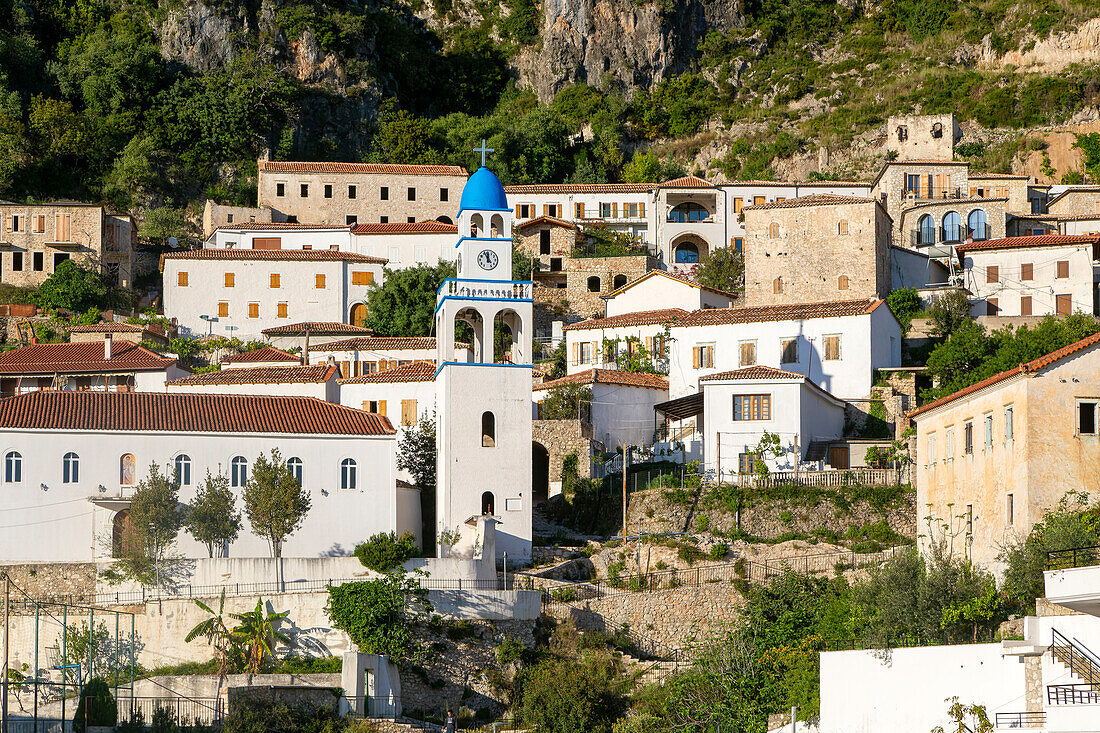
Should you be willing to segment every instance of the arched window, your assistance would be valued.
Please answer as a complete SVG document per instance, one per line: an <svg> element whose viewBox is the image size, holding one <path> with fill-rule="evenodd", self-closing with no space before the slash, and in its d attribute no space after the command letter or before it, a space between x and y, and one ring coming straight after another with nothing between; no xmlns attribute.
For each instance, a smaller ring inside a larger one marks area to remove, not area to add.
<svg viewBox="0 0 1100 733"><path fill-rule="evenodd" d="M951 243L963 241L965 237L961 227L961 220L958 212L950 211L944 215L942 222L943 229L942 236L942 241Z"/></svg>
<svg viewBox="0 0 1100 733"><path fill-rule="evenodd" d="M613 288L617 290L627 284L628 280L627 276L622 274L614 276L613 284Z"/></svg>
<svg viewBox="0 0 1100 733"><path fill-rule="evenodd" d="M492 492L487 491L482 494L481 503L481 507L483 516L495 515L495 498Z"/></svg>
<svg viewBox="0 0 1100 733"><path fill-rule="evenodd" d="M499 237L503 236L504 228L504 220L502 216L498 214L494 214L491 219L491 237Z"/></svg>
<svg viewBox="0 0 1100 733"><path fill-rule="evenodd" d="M128 453L122 455L120 459L120 486L134 486L136 483L136 457L132 454Z"/></svg>
<svg viewBox="0 0 1100 733"><path fill-rule="evenodd" d="M710 217L710 212L703 206L694 202L687 202L676 205L670 212L668 221L671 223L684 223L704 221Z"/></svg>
<svg viewBox="0 0 1100 733"><path fill-rule="evenodd" d="M968 219L969 236L976 240L984 240L989 238L989 228L987 222L987 218L984 210L977 209L970 212Z"/></svg>
<svg viewBox="0 0 1100 733"><path fill-rule="evenodd" d="M676 263L687 264L693 264L699 262L699 252L698 248L695 244L688 242L677 245L675 252L675 259Z"/></svg>
<svg viewBox="0 0 1100 733"><path fill-rule="evenodd" d="M846 275L840 275L838 279L838 290L847 290L849 287L849 277Z"/></svg>
<svg viewBox="0 0 1100 733"><path fill-rule="evenodd" d="M174 479L176 483L181 486L191 486L191 460L189 456L185 454L180 454L174 460Z"/></svg>
<svg viewBox="0 0 1100 733"><path fill-rule="evenodd" d="M778 222L772 222L769 227L769 238L778 238L780 234L780 228Z"/></svg>
<svg viewBox="0 0 1100 733"><path fill-rule="evenodd" d="M286 462L286 466L290 473L300 487L302 483L303 467L303 463L301 459L297 457L291 457Z"/></svg>
<svg viewBox="0 0 1100 733"><path fill-rule="evenodd" d="M601 279L597 276L592 276L587 279L587 288L589 292L600 292L601 286Z"/></svg>
<svg viewBox="0 0 1100 733"><path fill-rule="evenodd" d="M493 412L489 411L485 411L482 416L482 447L495 447L495 416Z"/></svg>
<svg viewBox="0 0 1100 733"><path fill-rule="evenodd" d="M933 218L929 215L925 214L918 219L918 236L917 245L929 245L935 243L935 227Z"/></svg>
<svg viewBox="0 0 1100 733"><path fill-rule="evenodd" d="M357 303L352 306L350 313L350 321L353 325L360 326L365 326L368 315L368 311L366 305L362 303Z"/></svg>
<svg viewBox="0 0 1100 733"><path fill-rule="evenodd" d="M68 452L63 456L62 475L62 483L77 483L79 480L79 456L74 452Z"/></svg>
<svg viewBox="0 0 1100 733"><path fill-rule="evenodd" d="M778 277L773 280L773 294L779 294L783 293L783 285L781 277Z"/></svg>
<svg viewBox="0 0 1100 733"><path fill-rule="evenodd" d="M896 130L897 139L899 142L908 140L908 131L907 126L903 125L899 125Z"/></svg>
<svg viewBox="0 0 1100 733"><path fill-rule="evenodd" d="M452 219L448 216L441 216L437 217L436 221L446 224L453 224Z"/></svg>
<svg viewBox="0 0 1100 733"><path fill-rule="evenodd" d="M482 236L484 229L484 222L483 217L479 214L474 214L471 218L471 236L476 237Z"/></svg>
<svg viewBox="0 0 1100 733"><path fill-rule="evenodd" d="M355 490L357 486L357 465L355 459L347 458L341 462L341 489Z"/></svg>
<svg viewBox="0 0 1100 733"><path fill-rule="evenodd" d="M248 464L247 459L242 456L236 456L231 461L231 487L243 488L247 482Z"/></svg>
<svg viewBox="0 0 1100 733"><path fill-rule="evenodd" d="M849 233L848 222L847 220L839 220L837 227L837 231L838 235L846 235Z"/></svg>
<svg viewBox="0 0 1100 733"><path fill-rule="evenodd" d="M12 450L5 455L5 483L22 483L22 457L20 453Z"/></svg>

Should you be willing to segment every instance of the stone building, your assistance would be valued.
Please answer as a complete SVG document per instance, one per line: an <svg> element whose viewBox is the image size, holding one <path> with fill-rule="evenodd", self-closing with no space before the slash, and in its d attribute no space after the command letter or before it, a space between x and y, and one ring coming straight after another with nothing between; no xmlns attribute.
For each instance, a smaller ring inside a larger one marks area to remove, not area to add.
<svg viewBox="0 0 1100 733"><path fill-rule="evenodd" d="M971 198L1006 198L1006 210L1010 212L1040 214L1032 202L1040 202L1039 198L1030 194L1031 188L1029 184L1030 179L1027 175L976 173L968 173L967 196Z"/></svg>
<svg viewBox="0 0 1100 733"><path fill-rule="evenodd" d="M1027 537L1032 527L1070 491L1083 491L1096 501L1100 479L1100 413L1100 333L972 385L909 413L916 426L915 481L918 507L928 507L927 513L948 524L973 562L996 567L999 549L1014 540ZM929 538L922 533L921 546L927 550Z"/></svg>
<svg viewBox="0 0 1100 733"><path fill-rule="evenodd" d="M745 208L747 239L745 246L745 305L753 306L885 297L890 289L890 235L892 222L883 205L873 199L827 195L814 195L780 202L762 204Z"/></svg>
<svg viewBox="0 0 1100 733"><path fill-rule="evenodd" d="M57 201L38 205L0 202L0 281L22 287L37 287L50 276L61 262L69 259L102 272L119 287L131 287L133 278L133 252L136 232L131 216L107 212L102 206L74 201Z"/></svg>
<svg viewBox="0 0 1100 733"><path fill-rule="evenodd" d="M467 171L459 166L275 161L259 160L258 166L257 203L260 208L269 207L272 211L272 220L276 222L281 215L286 222L332 225L411 222L434 220L453 224L458 211L458 197L467 179Z"/></svg>
<svg viewBox="0 0 1100 733"><path fill-rule="evenodd" d="M952 245L961 243L971 238L978 241L1001 238L1007 235L1007 198L991 198L967 197L939 199L916 200L899 211L896 229L900 246L920 248L936 245Z"/></svg>
<svg viewBox="0 0 1100 733"><path fill-rule="evenodd" d="M888 152L896 154L898 160L928 159L949 160L953 158L954 145L962 136L962 131L953 113L941 115L924 115L890 116L886 125L887 139L886 145Z"/></svg>
<svg viewBox="0 0 1100 733"><path fill-rule="evenodd" d="M248 207L219 204L209 199L205 203L202 221L204 240L210 238L218 228L237 225L255 224L285 223L286 217L268 207Z"/></svg>
<svg viewBox="0 0 1100 733"><path fill-rule="evenodd" d="M1050 214L1060 217L1083 216L1095 216L1100 215L1100 186L1074 186L1066 189L1050 197L1046 208Z"/></svg>

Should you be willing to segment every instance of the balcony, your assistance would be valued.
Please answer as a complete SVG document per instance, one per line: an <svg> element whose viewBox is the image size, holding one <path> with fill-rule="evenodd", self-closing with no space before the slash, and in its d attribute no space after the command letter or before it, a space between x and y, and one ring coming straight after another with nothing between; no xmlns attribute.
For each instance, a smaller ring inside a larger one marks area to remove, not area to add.
<svg viewBox="0 0 1100 733"><path fill-rule="evenodd" d="M932 245L936 243L936 230L933 228L924 228L920 229L915 229L910 232L910 244L914 247L920 247Z"/></svg>
<svg viewBox="0 0 1100 733"><path fill-rule="evenodd" d="M497 281L490 281L466 279L446 279L440 287L439 294L444 297L467 298L484 298L523 301L531 301L533 283L529 282Z"/></svg>
<svg viewBox="0 0 1100 733"><path fill-rule="evenodd" d="M1100 546L1076 548L1047 553L1047 566L1044 576L1046 597L1050 601L1093 616L1100 616Z"/></svg>
<svg viewBox="0 0 1100 733"><path fill-rule="evenodd" d="M956 227L940 227L940 241L947 243L962 243L967 237L968 229L961 225Z"/></svg>
<svg viewBox="0 0 1100 733"><path fill-rule="evenodd" d="M1045 728L1046 718L1046 713L1042 711L1030 711L1026 712L1002 713L996 713L995 720L995 727L999 729L1004 728Z"/></svg>

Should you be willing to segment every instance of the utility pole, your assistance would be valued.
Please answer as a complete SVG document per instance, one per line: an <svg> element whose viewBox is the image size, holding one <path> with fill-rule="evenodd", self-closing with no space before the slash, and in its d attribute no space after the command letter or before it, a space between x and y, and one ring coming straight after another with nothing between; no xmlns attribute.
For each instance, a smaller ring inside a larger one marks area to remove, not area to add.
<svg viewBox="0 0 1100 733"><path fill-rule="evenodd" d="M3 645L2 678L0 678L0 720L0 733L8 733L8 684L10 637L10 575L5 571L4 578L4 620Z"/></svg>
<svg viewBox="0 0 1100 733"><path fill-rule="evenodd" d="M623 522L623 543L625 548L627 541L627 470L629 445L624 444L623 449L622 484Z"/></svg>

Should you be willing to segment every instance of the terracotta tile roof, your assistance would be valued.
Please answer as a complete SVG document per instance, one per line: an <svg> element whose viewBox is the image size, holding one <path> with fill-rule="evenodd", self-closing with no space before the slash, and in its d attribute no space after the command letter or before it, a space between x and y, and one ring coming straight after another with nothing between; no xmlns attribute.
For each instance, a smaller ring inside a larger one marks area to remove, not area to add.
<svg viewBox="0 0 1100 733"><path fill-rule="evenodd" d="M333 351L397 350L436 349L436 337L385 337L371 336L346 339L310 347L310 352Z"/></svg>
<svg viewBox="0 0 1100 733"><path fill-rule="evenodd" d="M1100 235L1068 235L1052 234L1050 235L1033 235L1018 237L1009 237L990 240L976 241L959 245L955 250L960 253L972 251L1027 248L1034 247L1076 245L1090 245L1100 243Z"/></svg>
<svg viewBox="0 0 1100 733"><path fill-rule="evenodd" d="M610 183L608 184L525 184L513 185L504 187L506 194L542 194L565 193L647 193L658 186L654 183L640 183L636 184L622 183Z"/></svg>
<svg viewBox="0 0 1100 733"><path fill-rule="evenodd" d="M615 316L587 320L563 326L563 331L597 329L673 323L688 315L688 311L680 308L672 308L626 313Z"/></svg>
<svg viewBox="0 0 1100 733"><path fill-rule="evenodd" d="M537 218L529 220L514 227L517 229L522 229L532 225L541 224L551 224L575 230L577 228L574 223L554 217L548 216L541 216Z"/></svg>
<svg viewBox="0 0 1100 733"><path fill-rule="evenodd" d="M227 224L216 227L215 231L265 231L278 230L299 231L303 230L336 231L351 231L351 225L332 225L284 222L244 222L239 224Z"/></svg>
<svg viewBox="0 0 1100 733"><path fill-rule="evenodd" d="M1048 201L1048 207L1058 201L1065 197L1075 193L1093 193L1100 192L1100 186L1078 186L1076 187L1068 188L1052 196Z"/></svg>
<svg viewBox="0 0 1100 733"><path fill-rule="evenodd" d="M37 391L0 400L0 429L33 430L148 432L253 433L349 435L391 435L396 432L386 417L309 397L136 392L126 393L106 392Z"/></svg>
<svg viewBox="0 0 1100 733"><path fill-rule="evenodd" d="M715 185L709 181L694 175L690 175L666 181L659 184L660 187L665 188L704 187L715 187Z"/></svg>
<svg viewBox="0 0 1100 733"><path fill-rule="evenodd" d="M806 379L805 375L776 368L759 365L712 374L700 377L698 381L714 381L760 379Z"/></svg>
<svg viewBox="0 0 1100 733"><path fill-rule="evenodd" d="M912 164L927 165L970 165L967 161L951 161L931 159L899 159L893 161L889 161L883 166Z"/></svg>
<svg viewBox="0 0 1100 733"><path fill-rule="evenodd" d="M1046 215L1039 218L1051 219L1059 221L1083 221L1096 220L1100 219L1100 212L1091 214L1059 216L1051 215Z"/></svg>
<svg viewBox="0 0 1100 733"><path fill-rule="evenodd" d="M368 335L373 333L372 329L355 325L338 322L302 322L274 327L262 330L261 333L266 336L275 335L303 335L307 326L311 335L330 335L349 334Z"/></svg>
<svg viewBox="0 0 1100 733"><path fill-rule="evenodd" d="M861 186L870 187L871 183L867 181L841 180L830 180L810 181L808 180L795 183L798 187L803 187L807 186L812 187L827 187L831 185L846 186Z"/></svg>
<svg viewBox="0 0 1100 733"><path fill-rule="evenodd" d="M813 194L806 196L802 196L783 200L744 207L741 211L752 210L794 208L812 206L854 204L875 203L875 199L863 197L844 196L833 194Z"/></svg>
<svg viewBox="0 0 1100 733"><path fill-rule="evenodd" d="M113 340L111 360L104 360L104 342L100 341L30 345L0 354L0 374L12 375L23 374L66 374L164 370L176 363L176 359L163 356L130 341Z"/></svg>
<svg viewBox="0 0 1100 733"><path fill-rule="evenodd" d="M606 299L613 297L631 288L652 277L664 277L703 290L731 298L736 298L740 297L738 293L720 290L701 285L688 279L668 272L663 270L652 270L643 275L613 291L606 296L600 296Z"/></svg>
<svg viewBox="0 0 1100 733"><path fill-rule="evenodd" d="M791 321L821 318L853 316L869 314L886 301L872 298L852 301L834 301L814 303L783 305L726 308L722 309L704 309L695 311L673 324L673 327L709 326L756 322L783 321Z"/></svg>
<svg viewBox="0 0 1100 733"><path fill-rule="evenodd" d="M355 234L365 235L386 234L457 234L458 230L457 225L444 223L439 221L429 220L430 221L394 223L365 223L354 226L351 231Z"/></svg>
<svg viewBox="0 0 1100 733"><path fill-rule="evenodd" d="M254 260L277 261L339 261L381 264L387 264L387 259L355 253L335 250L269 250L216 248L218 249L203 249L163 254L162 260L218 260L237 261Z"/></svg>
<svg viewBox="0 0 1100 733"><path fill-rule="evenodd" d="M152 323L142 324L135 324L111 321L93 324L72 326L67 329L71 333L150 333L162 336L164 335L159 324Z"/></svg>
<svg viewBox="0 0 1100 733"><path fill-rule="evenodd" d="M992 385L1005 381L1017 375L1033 372L1051 365L1081 351L1100 344L1100 331L1086 338L1011 369L999 373L918 408L907 413L907 417L912 418L971 394Z"/></svg>
<svg viewBox="0 0 1100 733"><path fill-rule="evenodd" d="M441 175L468 176L466 169L460 166L440 165L423 165L323 162L283 161L267 161L261 160L258 164L259 171L297 173L342 173L365 174L414 175Z"/></svg>
<svg viewBox="0 0 1100 733"><path fill-rule="evenodd" d="M637 373L603 369L590 369L588 370L533 386L533 391L538 391L552 389L559 386L572 385L583 385L602 384L667 390L669 385L667 377L655 374Z"/></svg>
<svg viewBox="0 0 1100 733"><path fill-rule="evenodd" d="M236 368L196 374L167 382L168 385L192 386L200 385L247 384L312 383L323 383L332 378L339 371L336 365L321 365L307 366L251 367Z"/></svg>
<svg viewBox="0 0 1100 733"><path fill-rule="evenodd" d="M1027 175L1021 174L1002 174L972 173L968 173L968 180L979 179L1029 180L1031 178Z"/></svg>
<svg viewBox="0 0 1100 733"><path fill-rule="evenodd" d="M435 381L436 365L434 361L416 361L405 365L363 376L339 379L339 384L384 383L425 382Z"/></svg>
<svg viewBox="0 0 1100 733"><path fill-rule="evenodd" d="M300 357L277 348L269 346L265 346L221 359L222 364L241 363L286 362L292 362L301 363Z"/></svg>

